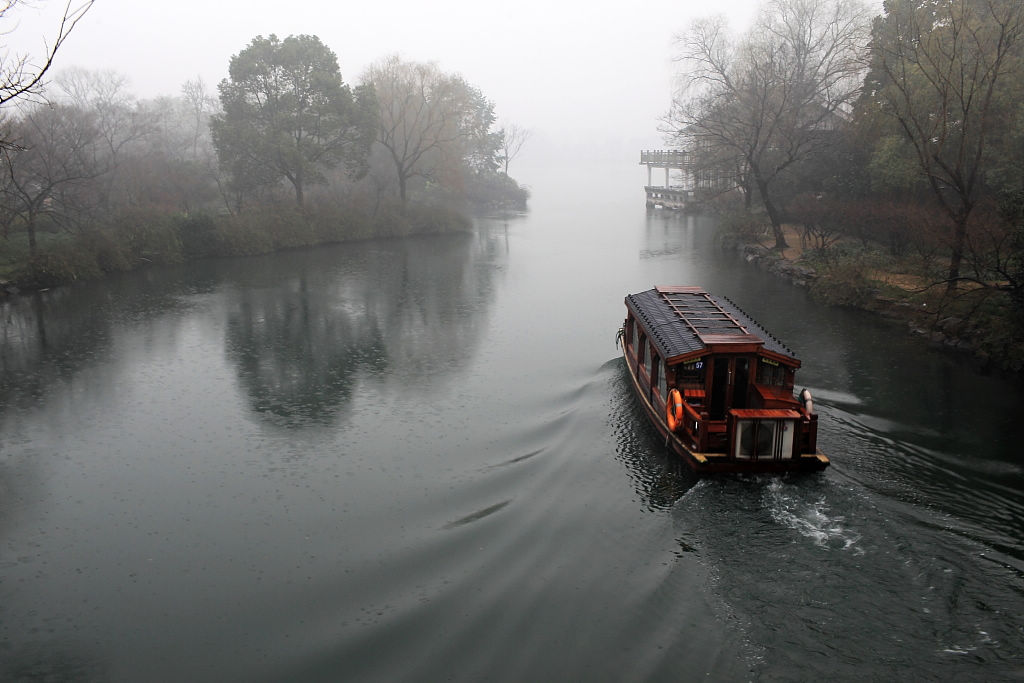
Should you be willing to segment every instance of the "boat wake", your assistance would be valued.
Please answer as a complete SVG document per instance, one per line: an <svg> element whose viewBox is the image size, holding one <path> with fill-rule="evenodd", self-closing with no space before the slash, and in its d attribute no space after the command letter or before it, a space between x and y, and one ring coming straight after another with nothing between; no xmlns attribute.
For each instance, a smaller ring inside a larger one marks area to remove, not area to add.
<svg viewBox="0 0 1024 683"><path fill-rule="evenodd" d="M857 545L862 535L848 526L844 516L831 514L824 495L811 503L798 496L799 489L787 485L781 480L772 480L765 490L767 507L776 522L794 530L806 537L812 539L817 546L837 550L851 550L857 554L863 554L865 550Z"/></svg>

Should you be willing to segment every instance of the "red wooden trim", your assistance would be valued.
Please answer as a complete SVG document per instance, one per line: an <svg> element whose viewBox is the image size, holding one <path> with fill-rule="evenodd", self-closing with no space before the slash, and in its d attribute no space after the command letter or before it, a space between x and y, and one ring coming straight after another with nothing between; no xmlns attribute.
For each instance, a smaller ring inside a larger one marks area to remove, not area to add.
<svg viewBox="0 0 1024 683"><path fill-rule="evenodd" d="M800 419L801 415L797 411L785 409L731 409L727 412L739 419Z"/></svg>
<svg viewBox="0 0 1024 683"><path fill-rule="evenodd" d="M798 402L794 397L792 391L783 387L764 385L754 382L751 383L755 390L763 400L769 400L782 401L796 404Z"/></svg>
<svg viewBox="0 0 1024 683"><path fill-rule="evenodd" d="M724 340L707 342L705 352L709 352L714 355L738 355L760 353L763 348L763 342L759 340L755 343L748 340L749 335L745 336L734 335L734 340L725 340L726 335L717 335Z"/></svg>
<svg viewBox="0 0 1024 683"><path fill-rule="evenodd" d="M709 355L708 349L703 348L684 354L671 357L666 360L666 363L670 365L676 365L688 363Z"/></svg>

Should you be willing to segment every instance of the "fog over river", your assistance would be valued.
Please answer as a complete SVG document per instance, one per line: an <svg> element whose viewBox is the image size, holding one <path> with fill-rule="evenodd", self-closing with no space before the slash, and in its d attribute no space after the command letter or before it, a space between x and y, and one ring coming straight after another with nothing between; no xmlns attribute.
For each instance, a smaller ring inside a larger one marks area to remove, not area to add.
<svg viewBox="0 0 1024 683"><path fill-rule="evenodd" d="M1024 674L1024 394L870 315L828 307L716 246L713 219L644 210L643 171L632 158L609 168L525 169L516 174L534 189L529 214L478 220L472 234L351 244L244 259L200 262L0 301L0 681L458 681L899 680L1019 680ZM624 316L623 296L659 284L697 284L730 298L790 346L803 363L796 384L812 389L821 418L819 444L834 464L815 476L694 478L669 455L635 403L614 338Z"/></svg>

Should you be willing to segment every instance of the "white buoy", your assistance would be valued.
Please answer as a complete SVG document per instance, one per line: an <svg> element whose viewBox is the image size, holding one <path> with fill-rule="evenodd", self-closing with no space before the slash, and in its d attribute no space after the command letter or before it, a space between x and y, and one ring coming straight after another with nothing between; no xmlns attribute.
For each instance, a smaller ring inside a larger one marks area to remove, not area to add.
<svg viewBox="0 0 1024 683"><path fill-rule="evenodd" d="M808 415L813 413L813 402L811 392L805 387L800 394L800 398L803 403L805 411Z"/></svg>

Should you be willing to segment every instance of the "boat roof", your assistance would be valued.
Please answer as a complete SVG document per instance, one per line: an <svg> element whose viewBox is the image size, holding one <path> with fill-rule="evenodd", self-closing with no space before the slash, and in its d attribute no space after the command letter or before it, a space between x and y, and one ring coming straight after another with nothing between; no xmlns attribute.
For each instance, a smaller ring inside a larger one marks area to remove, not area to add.
<svg viewBox="0 0 1024 683"><path fill-rule="evenodd" d="M696 357L705 352L729 352L730 345L759 346L772 355L780 356L796 366L800 364L791 350L727 298L714 296L700 287L678 286L658 286L653 289L626 296L626 305L639 319L662 358L671 361L682 356Z"/></svg>

